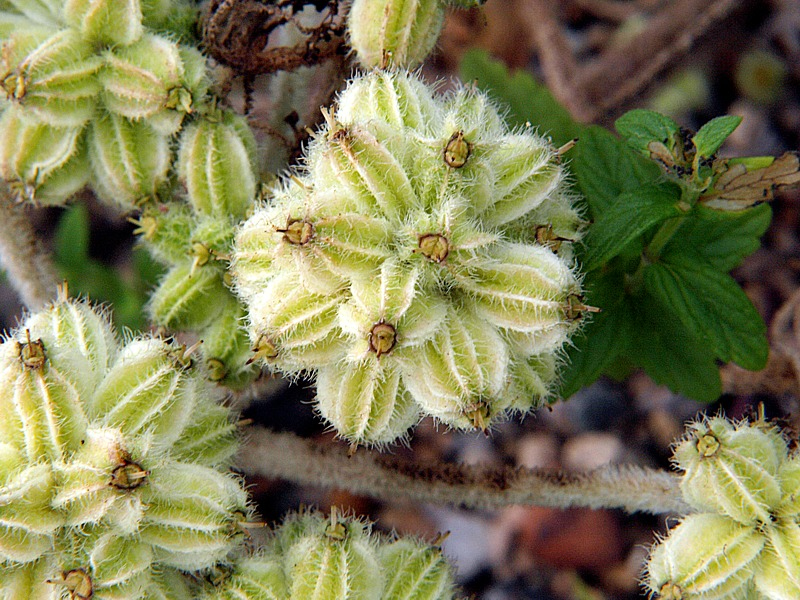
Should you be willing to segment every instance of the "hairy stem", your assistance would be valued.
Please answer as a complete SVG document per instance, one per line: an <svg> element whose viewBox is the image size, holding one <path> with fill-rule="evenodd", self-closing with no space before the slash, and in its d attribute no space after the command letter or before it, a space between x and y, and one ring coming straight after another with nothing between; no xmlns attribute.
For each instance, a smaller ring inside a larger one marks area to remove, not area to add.
<svg viewBox="0 0 800 600"><path fill-rule="evenodd" d="M289 434L257 429L250 432L249 439L239 454L237 465L247 473L288 480L297 483L344 489L384 500L407 498L418 501L457 505L462 507L491 509L511 505L534 505L563 508L579 506L593 508L620 508L629 512L670 513L685 513L689 511L680 494L677 477L666 472L637 466L607 467L584 473L567 473L547 470L486 466L469 466L438 463L424 464L393 456L361 449L350 457L346 448L339 445L323 445Z"/></svg>
<svg viewBox="0 0 800 600"><path fill-rule="evenodd" d="M10 282L27 308L31 310L38 310L55 296L59 280L50 256L45 250L37 238L24 206L13 202L5 189L0 194L0 262L7 275Z"/></svg>

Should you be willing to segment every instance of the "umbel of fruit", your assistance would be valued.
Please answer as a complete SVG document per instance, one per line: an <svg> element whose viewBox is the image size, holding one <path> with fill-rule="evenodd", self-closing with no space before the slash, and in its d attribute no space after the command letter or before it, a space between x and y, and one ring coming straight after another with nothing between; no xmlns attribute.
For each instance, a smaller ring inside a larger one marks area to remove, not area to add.
<svg viewBox="0 0 800 600"><path fill-rule="evenodd" d="M305 166L277 186L268 202L257 210L238 232L233 262L236 290L247 305L250 335L256 357L289 375L307 371L317 376L318 409L342 436L354 443L379 444L397 439L425 414L455 428L484 428L509 411L527 411L547 398L557 377L558 356L583 313L579 278L571 261L571 243L579 238L581 222L566 186L560 157L548 140L527 129L510 131L486 95L467 87L445 96L437 95L415 75L401 72L372 72L353 79L306 150Z"/></svg>

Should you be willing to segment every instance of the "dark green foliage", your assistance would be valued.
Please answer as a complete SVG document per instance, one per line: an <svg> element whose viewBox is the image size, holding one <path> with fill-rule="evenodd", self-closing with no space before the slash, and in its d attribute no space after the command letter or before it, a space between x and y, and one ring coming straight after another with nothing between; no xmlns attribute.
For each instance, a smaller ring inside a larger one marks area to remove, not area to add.
<svg viewBox="0 0 800 600"><path fill-rule="evenodd" d="M771 209L753 198L752 206L736 211L705 206L705 200L730 163L716 160L714 155L742 119L731 116L715 118L694 134L667 117L648 110L632 110L614 124L621 137L600 127L576 124L540 83L523 73L512 74L481 52L473 51L464 56L462 75L510 106L509 119L514 123L530 123L559 144L574 137L580 138L568 162L577 190L584 195L590 226L578 255L585 272L586 303L601 309L574 339L561 392L566 397L605 373L621 374L625 365L642 367L656 381L697 400L714 401L721 392L718 363L731 361L753 371L765 367L768 352L766 328L755 308L729 273L757 248L771 218ZM753 168L767 168L773 160L755 161Z"/></svg>

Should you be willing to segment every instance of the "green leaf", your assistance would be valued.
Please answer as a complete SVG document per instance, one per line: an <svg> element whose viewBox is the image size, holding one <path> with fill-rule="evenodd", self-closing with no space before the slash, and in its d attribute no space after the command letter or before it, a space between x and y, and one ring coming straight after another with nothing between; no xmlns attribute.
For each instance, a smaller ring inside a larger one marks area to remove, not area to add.
<svg viewBox="0 0 800 600"><path fill-rule="evenodd" d="M661 178L661 170L656 163L635 153L620 139L602 127L592 126L584 129L575 149L573 159L568 166L574 174L581 192L583 193L589 206L592 217L596 219L612 204L621 193L638 188Z"/></svg>
<svg viewBox="0 0 800 600"><path fill-rule="evenodd" d="M592 383L626 350L632 335L632 318L624 293L624 281L623 274L618 272L608 273L595 272L587 276L584 285L587 291L586 303L601 308L601 312L592 316L587 324L572 338L567 360L562 373L561 397L567 398L583 387Z"/></svg>
<svg viewBox="0 0 800 600"><path fill-rule="evenodd" d="M742 117L729 115L715 118L703 125L697 133L692 139L699 157L712 157L723 143L739 125L742 121Z"/></svg>
<svg viewBox="0 0 800 600"><path fill-rule="evenodd" d="M585 270L590 271L604 264L622 252L625 247L655 225L670 218L685 214L677 207L680 196L680 189L673 184L663 183L646 186L636 190L623 193L616 200L597 220L591 227L585 242L588 249L585 260Z"/></svg>
<svg viewBox="0 0 800 600"><path fill-rule="evenodd" d="M729 275L722 273L707 265L678 257L665 257L664 261L649 265L644 272L645 287L664 308L674 313L687 330L694 332L710 346L721 360L735 362L748 370L761 370L766 364L769 348L766 333L766 326L755 308L739 286ZM667 258L673 258L672 262L666 262Z"/></svg>
<svg viewBox="0 0 800 600"><path fill-rule="evenodd" d="M54 241L54 249L55 259L58 264L78 267L88 259L89 241L89 217L87 207L82 204L74 204L64 211L55 230Z"/></svg>
<svg viewBox="0 0 800 600"><path fill-rule="evenodd" d="M737 212L713 210L700 205L696 207L690 216L664 249L664 255L672 256L683 255L707 262L715 270L726 273L741 264L742 260L760 247L760 238L766 232L771 220L772 211L770 205L762 204L755 207Z"/></svg>
<svg viewBox="0 0 800 600"><path fill-rule="evenodd" d="M484 50L474 49L465 53L460 65L460 75L464 82L477 81L477 86L510 107L505 120L512 126L522 126L528 123L538 128L541 133L551 136L554 144L559 146L581 135L582 126L573 120L568 111L556 101L547 88L533 79L530 75L522 71L518 71L511 75L503 63L492 59Z"/></svg>
<svg viewBox="0 0 800 600"><path fill-rule="evenodd" d="M720 396L722 390L718 367L710 349L678 320L675 315L645 293L636 299L635 328L627 358L633 363L641 366L656 383L667 386L673 391L703 402L712 402Z"/></svg>
<svg viewBox="0 0 800 600"><path fill-rule="evenodd" d="M680 126L670 118L654 111L640 109L636 109L628 112L615 121L615 129L623 136L631 147L647 156L650 156L649 144L653 141L661 142L672 148L671 140L680 132Z"/></svg>

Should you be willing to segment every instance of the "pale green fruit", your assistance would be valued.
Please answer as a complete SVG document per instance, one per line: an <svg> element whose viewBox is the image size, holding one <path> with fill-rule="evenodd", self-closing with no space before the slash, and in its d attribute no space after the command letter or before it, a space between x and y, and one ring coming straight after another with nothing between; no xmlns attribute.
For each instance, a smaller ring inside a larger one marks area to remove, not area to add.
<svg viewBox="0 0 800 600"><path fill-rule="evenodd" d="M179 46L167 38L147 33L138 42L106 53L104 67L98 76L104 91L104 101L108 111L134 120L149 119L154 127L162 134L169 135L177 131L185 114L193 112L193 97L191 85L199 82L186 82L183 59ZM153 120L158 115L160 119Z"/></svg>
<svg viewBox="0 0 800 600"><path fill-rule="evenodd" d="M245 328L246 312L237 299L230 294L224 298L217 299L222 305L221 311L202 332L203 344L203 351L208 378L212 381L218 382L230 389L237 389L248 385L258 375L258 369L255 365L251 366L248 362L253 353L248 334Z"/></svg>
<svg viewBox="0 0 800 600"><path fill-rule="evenodd" d="M566 316L570 294L575 294L579 287L576 277L568 265L546 248L528 245L507 243L496 245L469 261L465 260L453 270L454 277L460 289L466 292L475 311L482 317L499 327L526 333L535 333L563 326L565 342L570 326Z"/></svg>
<svg viewBox="0 0 800 600"><path fill-rule="evenodd" d="M188 255L192 233L196 225L196 216L189 206L175 202L146 206L136 221L137 229L133 232L140 235L150 253L159 261L170 265L185 261Z"/></svg>
<svg viewBox="0 0 800 600"><path fill-rule="evenodd" d="M75 31L68 29L55 32L41 31L37 36L26 30L3 41L0 68L2 75L2 87L9 98L46 124L56 127L77 127L83 125L94 116L98 93L101 89L96 76L103 63L93 52L93 48Z"/></svg>
<svg viewBox="0 0 800 600"><path fill-rule="evenodd" d="M285 574L278 558L267 554L263 556L255 556L238 560L231 575L212 592L206 593L202 598L206 600L286 600L290 598Z"/></svg>
<svg viewBox="0 0 800 600"><path fill-rule="evenodd" d="M47 351L38 339L28 340L22 332L18 332L14 339L5 342L4 347L8 347L9 357L16 355L16 360L5 361L2 377L3 393L0 397L0 411L4 416L0 425L0 435L2 440L13 444L23 452L29 462L34 463L45 458L52 461L62 460L79 448L88 423L80 393L72 378L72 374L66 374L47 363Z"/></svg>
<svg viewBox="0 0 800 600"><path fill-rule="evenodd" d="M131 341L120 351L116 360L87 404L89 413L96 424L117 429L126 437L146 434L151 437L150 444L153 450L169 449L182 434L191 421L193 411L200 401L204 399L200 370L184 365L184 347L153 338L146 338Z"/></svg>
<svg viewBox="0 0 800 600"><path fill-rule="evenodd" d="M168 462L152 469L146 486L141 486L138 490L146 509L139 533L141 540L152 545L158 562L181 570L196 571L208 568L222 559L237 546L242 533L237 523L246 519L249 512L247 505L247 495L238 479L203 466L188 463Z"/></svg>
<svg viewBox="0 0 800 600"><path fill-rule="evenodd" d="M165 181L170 164L169 138L158 133L145 121L133 122L123 117L111 113L100 115L91 123L88 134L89 155L93 173L93 185L97 193L105 200L127 210L132 209L138 201L155 195L159 186Z"/></svg>
<svg viewBox="0 0 800 600"><path fill-rule="evenodd" d="M351 45L356 51L360 63L367 68L392 66L402 68L411 68L421 63L432 50L439 36L444 21L444 7L441 0L355 0L350 11L348 21L348 31Z"/></svg>
<svg viewBox="0 0 800 600"><path fill-rule="evenodd" d="M167 568L159 567L158 572L152 574L151 582L143 596L143 600L196 600L196 596L183 573L177 570Z"/></svg>
<svg viewBox="0 0 800 600"><path fill-rule="evenodd" d="M192 413L190 422L172 448L171 456L178 461L191 463L208 467L217 467L229 465L239 446L239 428L233 420L233 415L231 410L217 403L201 402Z"/></svg>
<svg viewBox="0 0 800 600"><path fill-rule="evenodd" d="M144 509L140 500L132 491L147 483L148 472L137 449L129 447L119 430L108 428L91 428L86 432L84 445L69 461L58 465L56 469L59 483L52 501L52 506L65 515L67 524L71 527L112 522L120 533L132 534L138 529Z"/></svg>
<svg viewBox="0 0 800 600"><path fill-rule="evenodd" d="M341 358L344 341L337 326L338 309L344 296L344 292L328 295L316 294L306 289L293 272L288 271L271 280L260 293L250 299L251 336L257 356L290 372L331 363ZM273 350L258 348L264 344L271 345Z"/></svg>
<svg viewBox="0 0 800 600"><path fill-rule="evenodd" d="M287 576L291 599L348 600L381 600L383 588L383 573L376 556L375 543L371 540L369 527L358 521L342 518L334 511L330 519L314 514L299 515L293 523L283 526L278 533L278 547L283 557L284 572Z"/></svg>
<svg viewBox="0 0 800 600"><path fill-rule="evenodd" d="M61 600L61 591L47 580L54 574L55 568L51 558L44 558L37 561L22 565L3 565L0 569L0 600Z"/></svg>
<svg viewBox="0 0 800 600"><path fill-rule="evenodd" d="M80 128L56 128L24 117L24 110L13 106L6 108L0 120L0 176L8 182L12 193L20 199L45 204L61 204L86 185L89 178L89 166Z"/></svg>
<svg viewBox="0 0 800 600"><path fill-rule="evenodd" d="M45 310L33 314L20 326L21 331L30 331L31 339L40 339L44 345L49 363L70 379L79 390L82 398L86 398L94 392L104 377L118 350L118 343L108 313L102 309L92 307L87 301L71 300L66 297L66 291L61 289L58 301Z"/></svg>
<svg viewBox="0 0 800 600"><path fill-rule="evenodd" d="M187 127L181 136L178 157L177 169L179 177L187 189L189 201L197 211L210 215L223 215L236 218L242 218L254 202L256 189L255 140L245 120L230 111L224 111L211 118L200 119Z"/></svg>
<svg viewBox="0 0 800 600"><path fill-rule="evenodd" d="M509 359L507 347L496 328L490 323L471 311L450 309L445 325L432 340L413 352L404 367L403 382L426 414L431 415L450 426L463 429L486 428L507 406L508 401L502 393L506 382Z"/></svg>
<svg viewBox="0 0 800 600"><path fill-rule="evenodd" d="M452 569L443 555L440 549L410 538L402 538L390 544L379 546L378 556L387 578L386 586L381 600L451 600L454 596L454 579Z"/></svg>
<svg viewBox="0 0 800 600"><path fill-rule="evenodd" d="M336 116L345 127L378 119L382 120L396 128L409 128L420 134L426 134L438 127L442 119L441 108L434 98L429 87L418 79L405 74L387 71L379 71L368 77L357 77L339 97Z"/></svg>
<svg viewBox="0 0 800 600"><path fill-rule="evenodd" d="M139 0L66 0L64 4L64 18L68 25L78 31L84 39L104 45L118 45L125 46L133 43L140 38L143 32L142 21L142 13Z"/></svg>
<svg viewBox="0 0 800 600"><path fill-rule="evenodd" d="M370 356L362 361L343 364L338 363L320 368L316 377L317 393L317 407L321 415L334 426L338 434L354 444L381 444L391 442L404 435L420 418L419 408L401 382L401 372L394 361L387 365L378 358Z"/></svg>
<svg viewBox="0 0 800 600"><path fill-rule="evenodd" d="M777 514L778 516L796 520L800 514L800 456L795 455L783 461L778 472L778 479L780 483L783 496Z"/></svg>
<svg viewBox="0 0 800 600"><path fill-rule="evenodd" d="M29 19L35 23L55 27L61 26L63 19L63 0L6 0L10 5Z"/></svg>
<svg viewBox="0 0 800 600"><path fill-rule="evenodd" d="M789 600L800 597L800 526L795 522L779 522L773 526L767 526L765 530L767 543L759 558L754 580L756 588L764 598L771 600Z"/></svg>
<svg viewBox="0 0 800 600"><path fill-rule="evenodd" d="M52 547L57 529L64 524L64 516L53 509L50 504L55 484L51 466L44 464L39 464L17 472L4 485L0 486L0 561L9 561L13 563L27 563L38 559Z"/></svg>
<svg viewBox="0 0 800 600"><path fill-rule="evenodd" d="M534 409L553 399L553 385L558 379L558 368L560 362L556 355L546 352L542 354L512 356L509 366L510 383L506 392L510 404L510 408L524 412Z"/></svg>
<svg viewBox="0 0 800 600"><path fill-rule="evenodd" d="M684 518L680 524L669 532L668 537L658 543L652 551L647 564L646 584L650 592L658 598L673 600L725 600L749 584L757 568L759 556L766 540L755 528L744 526L724 516L708 514L695 514Z"/></svg>
<svg viewBox="0 0 800 600"><path fill-rule="evenodd" d="M193 329L205 327L218 317L221 308L217 300L229 293L223 283L221 274L216 268L209 266L196 268L188 261L174 267L164 276L155 292L151 297L148 307L152 320L172 330Z"/></svg>
<svg viewBox="0 0 800 600"><path fill-rule="evenodd" d="M780 504L782 496L778 475L781 464L787 457L787 446L779 431L760 422L753 424L743 422L735 425L720 416L692 424L685 439L676 447L674 457L678 466L686 472L680 484L685 499L693 506L704 511L723 513L743 524L769 523L772 519L772 513Z"/></svg>

